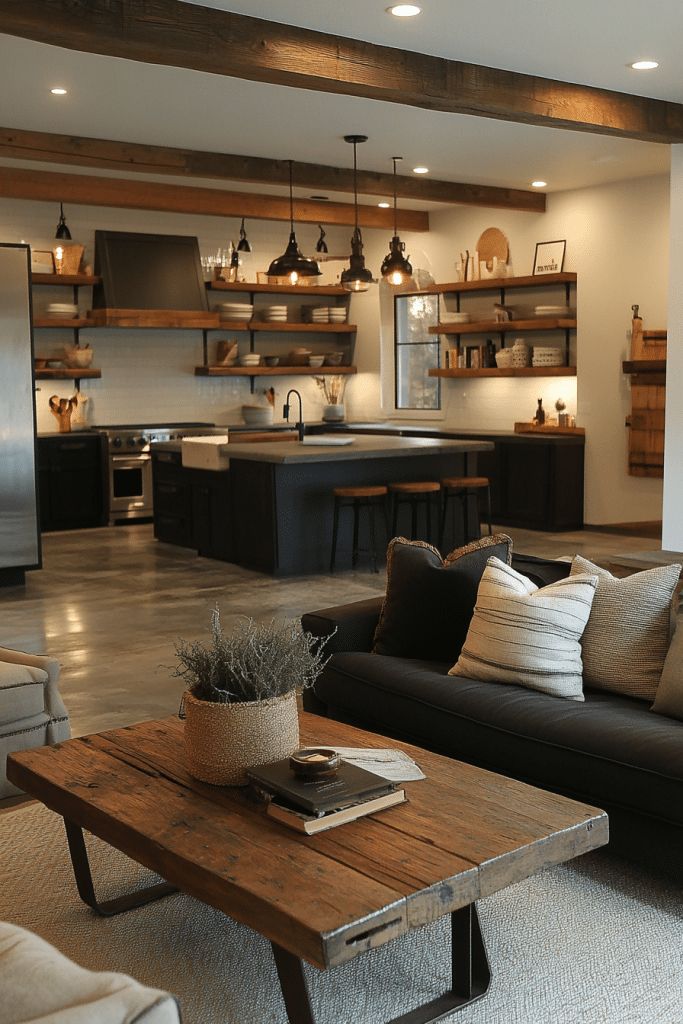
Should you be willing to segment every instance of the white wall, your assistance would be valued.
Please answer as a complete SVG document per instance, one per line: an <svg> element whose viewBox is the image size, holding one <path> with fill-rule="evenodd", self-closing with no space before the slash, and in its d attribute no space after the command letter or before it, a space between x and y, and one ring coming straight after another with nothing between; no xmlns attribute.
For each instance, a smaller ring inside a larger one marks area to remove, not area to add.
<svg viewBox="0 0 683 1024"><path fill-rule="evenodd" d="M576 408L578 422L586 428L585 521L591 524L660 520L663 488L659 479L629 477L627 470L628 433L623 423L630 407L629 379L622 374L621 363L630 350L631 304L640 303L646 326L664 327L667 320L668 240L668 179L660 176L549 195L546 214L531 214L470 208L454 209L431 215L430 241L433 272L438 281L453 280L456 256L464 247L472 251L483 228L498 225L509 238L514 274L531 274L536 241L567 238L567 249L564 269L578 272L578 378L564 378L490 381L486 380L447 380L444 416L449 423L510 428L515 420L530 418L540 395L547 411L559 395ZM508 301L554 301L512 294Z"/></svg>
<svg viewBox="0 0 683 1024"><path fill-rule="evenodd" d="M670 252L669 318L667 352L665 459L663 529L662 546L666 550L683 551L683 404L680 397L683 392L683 290L680 285L683 278L683 145L671 146L671 202L670 219L671 229Z"/></svg>

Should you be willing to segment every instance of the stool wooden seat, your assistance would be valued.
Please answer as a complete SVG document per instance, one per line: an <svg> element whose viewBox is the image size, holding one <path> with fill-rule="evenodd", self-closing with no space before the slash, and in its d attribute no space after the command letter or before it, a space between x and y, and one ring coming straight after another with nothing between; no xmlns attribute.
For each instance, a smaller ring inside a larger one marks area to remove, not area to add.
<svg viewBox="0 0 683 1024"><path fill-rule="evenodd" d="M468 499L470 495L485 490L487 497L487 521L489 537L492 533L491 492L489 478L476 476L442 478L441 483L443 497L440 533L440 546L443 547L444 534L449 501L454 500L460 501L463 515L463 532L465 544L470 539ZM455 522L455 509L453 505L453 513L454 523L453 528L454 536L456 535Z"/></svg>
<svg viewBox="0 0 683 1024"><path fill-rule="evenodd" d="M426 537L430 542L432 538L432 522L431 513L432 495L441 493L441 484L436 481L422 481L406 482L401 481L388 484L388 490L391 496L392 504L392 534L396 537L400 504L409 504L411 511L411 526L410 539L416 539L418 528L418 510L420 505L424 505L426 516Z"/></svg>
<svg viewBox="0 0 683 1024"><path fill-rule="evenodd" d="M330 562L330 572L334 573L335 569L340 510L345 507L353 508L353 530L352 567L356 567L359 551L359 524L361 508L369 508L369 529L370 551L373 572L378 572L377 564L375 522L375 511L377 507L382 508L387 535L388 529L386 502L388 491L385 485L361 485L357 486L344 486L333 488L334 504L332 543Z"/></svg>

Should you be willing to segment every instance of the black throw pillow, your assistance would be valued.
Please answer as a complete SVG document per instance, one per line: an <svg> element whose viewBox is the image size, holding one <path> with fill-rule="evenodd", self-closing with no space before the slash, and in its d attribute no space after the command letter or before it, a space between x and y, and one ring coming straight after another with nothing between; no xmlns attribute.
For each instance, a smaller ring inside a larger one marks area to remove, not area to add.
<svg viewBox="0 0 683 1024"><path fill-rule="evenodd" d="M421 541L410 541L399 536L390 542L387 553L387 590L375 635L373 652L378 654L451 663L458 658L473 614L479 583L489 558L495 556L510 565L512 554L512 539L504 534L497 534L474 542L453 551L444 560L436 548Z"/></svg>

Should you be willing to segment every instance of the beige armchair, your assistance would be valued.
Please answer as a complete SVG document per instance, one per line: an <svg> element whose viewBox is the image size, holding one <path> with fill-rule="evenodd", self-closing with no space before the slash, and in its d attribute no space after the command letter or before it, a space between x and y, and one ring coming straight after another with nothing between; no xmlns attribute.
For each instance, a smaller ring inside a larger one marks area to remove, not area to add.
<svg viewBox="0 0 683 1024"><path fill-rule="evenodd" d="M165 992L145 987L126 975L108 972L93 972L77 965L40 937L13 924L0 922L0 1013L3 1024L94 1024L178 1024L181 1018L177 1002L173 996Z"/></svg>
<svg viewBox="0 0 683 1024"><path fill-rule="evenodd" d="M70 729L68 715L58 689L60 666L56 659L34 655L0 647L0 799L18 794L19 790L8 781L6 775L6 760L9 753L20 750L59 742L70 737Z"/></svg>

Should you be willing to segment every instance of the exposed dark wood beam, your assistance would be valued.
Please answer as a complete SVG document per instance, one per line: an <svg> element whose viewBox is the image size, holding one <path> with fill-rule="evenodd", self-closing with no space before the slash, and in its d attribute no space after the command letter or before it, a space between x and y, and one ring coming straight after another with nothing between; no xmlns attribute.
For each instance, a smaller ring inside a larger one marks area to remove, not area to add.
<svg viewBox="0 0 683 1024"><path fill-rule="evenodd" d="M250 80L363 97L426 108L666 143L683 142L683 105L480 66L354 40L171 0L3 0L0 10L0 31L71 49L196 70Z"/></svg>
<svg viewBox="0 0 683 1024"><path fill-rule="evenodd" d="M85 205L154 210L177 213L289 221L289 199L284 197L108 177L0 167L0 197L75 203ZM352 226L354 222L354 209L352 204L295 200L294 209L296 222ZM359 206L358 217L360 226L393 230L393 211L380 209L376 206ZM398 208L398 226L402 231L429 231L429 218L426 212Z"/></svg>
<svg viewBox="0 0 683 1024"><path fill-rule="evenodd" d="M283 160L155 146L0 127L0 156L37 161L146 173L270 184L285 184L288 180L288 163ZM403 198L539 212L545 211L546 196L536 192L401 176L397 178L397 194ZM319 192L323 190L353 193L353 174L351 169L294 162L294 184ZM358 174L359 193L369 195L392 196L393 175L360 170Z"/></svg>

